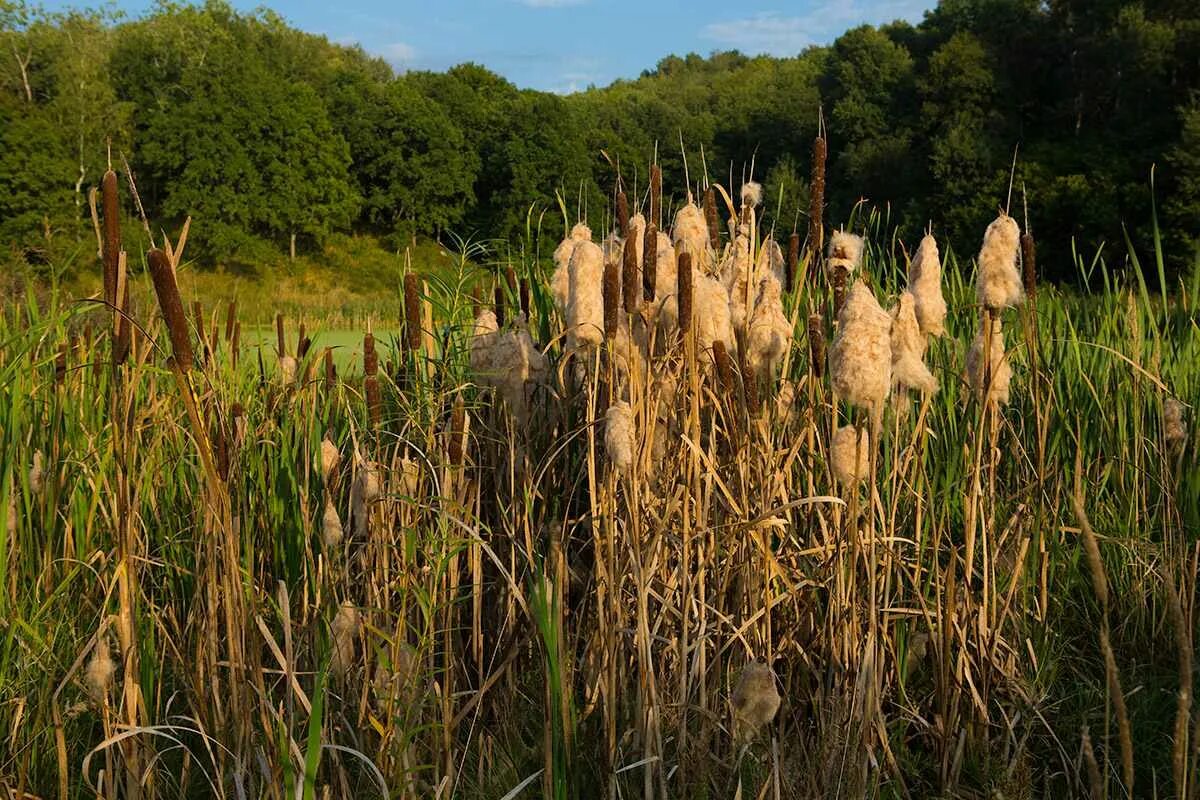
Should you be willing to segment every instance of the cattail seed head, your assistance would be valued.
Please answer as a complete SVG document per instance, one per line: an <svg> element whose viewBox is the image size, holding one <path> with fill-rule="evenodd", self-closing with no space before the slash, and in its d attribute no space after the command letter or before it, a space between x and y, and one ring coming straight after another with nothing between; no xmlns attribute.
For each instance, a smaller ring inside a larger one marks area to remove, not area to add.
<svg viewBox="0 0 1200 800"><path fill-rule="evenodd" d="M64 343L59 346L55 359L55 381L56 385L61 386L64 382L67 370L67 357L68 345Z"/></svg>
<svg viewBox="0 0 1200 800"><path fill-rule="evenodd" d="M117 366L126 362L132 347L132 337L133 327L128 317L131 313L130 302L130 283L124 269L126 258L122 252L119 257L118 278L121 294L121 300L117 307L116 333L113 351L113 361Z"/></svg>
<svg viewBox="0 0 1200 800"><path fill-rule="evenodd" d="M1164 436L1169 450L1181 450L1186 443L1188 436L1184 405L1177 399L1169 396L1164 402L1163 420Z"/></svg>
<svg viewBox="0 0 1200 800"><path fill-rule="evenodd" d="M824 237L823 222L823 212L825 189L827 146L824 136L819 131L813 142L811 165L808 240L808 250L811 261L815 264L822 250Z"/></svg>
<svg viewBox="0 0 1200 800"><path fill-rule="evenodd" d="M344 539L344 530L342 522L333 503L327 499L322 520L322 540L326 549L336 548Z"/></svg>
<svg viewBox="0 0 1200 800"><path fill-rule="evenodd" d="M225 323L225 339L227 343L232 342L235 323L236 321L236 301L230 301L227 305L227 311Z"/></svg>
<svg viewBox="0 0 1200 800"><path fill-rule="evenodd" d="M658 231L654 222L650 222L646 225L643 246L642 284L643 288L643 299L647 302L653 302L655 298L656 281L657 277Z"/></svg>
<svg viewBox="0 0 1200 800"><path fill-rule="evenodd" d="M985 389L987 401L997 403L1002 406L1007 405L1010 399L1010 386L1012 374L1011 364L1005 353L1002 325L998 316L990 321L990 338L987 326L981 324L966 357L965 374L969 386L977 398L982 402L985 398Z"/></svg>
<svg viewBox="0 0 1200 800"><path fill-rule="evenodd" d="M41 450L37 450L33 453L31 466L28 472L28 484L30 493L35 496L40 495L44 487L44 457Z"/></svg>
<svg viewBox="0 0 1200 800"><path fill-rule="evenodd" d="M681 333L685 334L691 329L693 313L693 292L692 259L689 253L685 252L678 255L677 262L677 295L678 325Z"/></svg>
<svg viewBox="0 0 1200 800"><path fill-rule="evenodd" d="M361 631L361 619L358 611L348 599L341 605L331 624L332 640L332 650L329 668L331 673L339 677L344 676L354 661L356 641Z"/></svg>
<svg viewBox="0 0 1200 800"><path fill-rule="evenodd" d="M709 245L715 254L720 251L720 224L714 188L710 186L704 194L704 212L709 239Z"/></svg>
<svg viewBox="0 0 1200 800"><path fill-rule="evenodd" d="M230 474L230 450L225 428L221 421L217 420L212 432L212 445L216 471L221 481L227 482Z"/></svg>
<svg viewBox="0 0 1200 800"><path fill-rule="evenodd" d="M448 445L448 459L451 466L458 467L463 465L464 459L466 424L466 411L463 399L461 395L455 399L452 411Z"/></svg>
<svg viewBox="0 0 1200 800"><path fill-rule="evenodd" d="M615 470L624 473L629 471L633 466L635 445L633 413L628 403L621 401L608 408L605 417L605 444L607 455Z"/></svg>
<svg viewBox="0 0 1200 800"><path fill-rule="evenodd" d="M604 305L603 288L605 264L602 249L590 240L576 244L568 268L568 296L566 314L571 346L600 344L604 330Z"/></svg>
<svg viewBox="0 0 1200 800"><path fill-rule="evenodd" d="M928 337L944 335L947 307L943 296L941 284L941 265L937 242L932 235L925 235L921 241L917 253L910 266L908 280L908 291L912 296L914 303L914 312L922 334Z"/></svg>
<svg viewBox="0 0 1200 800"><path fill-rule="evenodd" d="M870 437L865 427L857 437L854 426L846 425L835 431L831 445L831 466L835 478L843 486L853 486L866 478L869 470L869 457Z"/></svg>
<svg viewBox="0 0 1200 800"><path fill-rule="evenodd" d="M619 314L621 301L620 280L620 266L614 261L610 260L605 263L602 286L602 294L604 313L604 328L605 338L611 341L616 334L619 323Z"/></svg>
<svg viewBox="0 0 1200 800"><path fill-rule="evenodd" d="M298 366L295 358L289 355L283 355L278 360L279 365L280 383L284 386L289 386L295 383L296 379Z"/></svg>
<svg viewBox="0 0 1200 800"><path fill-rule="evenodd" d="M156 248L148 252L148 263L161 311L166 322L176 364L183 371L189 371L195 364L185 315L174 273L169 260L164 252Z"/></svg>
<svg viewBox="0 0 1200 800"><path fill-rule="evenodd" d="M627 198L624 190L617 193L616 206L616 211L618 230L622 237L628 237L629 231L629 210Z"/></svg>
<svg viewBox="0 0 1200 800"><path fill-rule="evenodd" d="M107 636L102 632L98 638L85 671L84 680L89 696L98 705L103 706L106 702L114 681L116 666L110 652Z"/></svg>
<svg viewBox="0 0 1200 800"><path fill-rule="evenodd" d="M1023 274L1023 286L1026 296L1032 300L1036 294L1037 279L1036 256L1036 245L1032 232L1027 230L1020 238L1021 246Z"/></svg>
<svg viewBox="0 0 1200 800"><path fill-rule="evenodd" d="M844 401L879 413L891 387L891 317L879 305L873 293L860 279L852 287L839 314L838 329L831 348L831 379L834 388Z"/></svg>
<svg viewBox="0 0 1200 800"><path fill-rule="evenodd" d="M328 434L322 439L320 461L322 480L325 485L329 485L332 475L339 465L340 459L340 452L337 446L332 440Z"/></svg>
<svg viewBox="0 0 1200 800"><path fill-rule="evenodd" d="M742 738L750 738L761 729L771 723L780 707L781 699L777 689L775 676L769 665L759 662L751 662L745 666L731 697L735 717L742 728Z"/></svg>
<svg viewBox="0 0 1200 800"><path fill-rule="evenodd" d="M634 236L625 236L622 252L622 288L625 311L629 314L636 314L639 304L639 286L637 241Z"/></svg>
<svg viewBox="0 0 1200 800"><path fill-rule="evenodd" d="M911 389L927 395L935 393L938 388L936 379L923 361L926 343L916 316L914 295L907 291L900 294L896 307L892 311L891 343L893 386L905 390Z"/></svg>
<svg viewBox="0 0 1200 800"><path fill-rule="evenodd" d="M1020 230L1016 221L1001 211L999 216L988 226L978 258L977 296L980 306L993 311L1017 305L1023 298L1022 277L1017 265L1020 243Z"/></svg>
<svg viewBox="0 0 1200 800"><path fill-rule="evenodd" d="M277 355L281 357L287 355L287 351L284 324L284 318L282 313L277 313L275 318L277 345Z"/></svg>
<svg viewBox="0 0 1200 800"><path fill-rule="evenodd" d="M809 354L809 364L810 370L815 378L819 379L824 376L826 353L826 346L824 320L821 314L815 313L809 315L808 328Z"/></svg>
<svg viewBox="0 0 1200 800"><path fill-rule="evenodd" d="M404 285L404 302L406 343L409 350L418 350L421 346L422 330L418 278L417 273L409 272L405 274Z"/></svg>
<svg viewBox="0 0 1200 800"><path fill-rule="evenodd" d="M794 232L789 237L788 249L785 264L785 277L784 288L786 292L790 293L795 290L796 270L798 263L800 244L800 237L798 233Z"/></svg>
<svg viewBox="0 0 1200 800"><path fill-rule="evenodd" d="M716 366L720 383L725 391L730 391L736 386L735 374L733 363L724 342L717 340L712 343L713 360Z"/></svg>
<svg viewBox="0 0 1200 800"><path fill-rule="evenodd" d="M530 284L528 278L521 278L519 282L519 301L521 312L527 322L531 319L531 305Z"/></svg>
<svg viewBox="0 0 1200 800"><path fill-rule="evenodd" d="M493 292L494 304L494 312L497 324L500 328L504 327L506 320L506 314L504 292L502 286L498 284L494 288Z"/></svg>

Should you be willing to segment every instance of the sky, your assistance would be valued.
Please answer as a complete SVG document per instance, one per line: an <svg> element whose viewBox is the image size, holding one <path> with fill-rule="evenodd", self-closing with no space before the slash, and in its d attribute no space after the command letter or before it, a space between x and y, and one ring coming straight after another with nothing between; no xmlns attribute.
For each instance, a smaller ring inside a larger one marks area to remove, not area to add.
<svg viewBox="0 0 1200 800"><path fill-rule="evenodd" d="M712 0L452 0L232 0L235 7L247 11L266 4L296 27L344 44L357 43L401 69L442 70L467 60L479 63L511 80L516 86L565 93L608 84L619 78L635 78L667 55L736 49L748 54L794 55L811 44L827 44L847 29L863 23L880 24L903 18L916 23L937 0L797 0L790 3L731 3ZM153 5L147 0L114 0L118 9L137 17ZM52 0L43 4L48 9L94 5L88 0Z"/></svg>

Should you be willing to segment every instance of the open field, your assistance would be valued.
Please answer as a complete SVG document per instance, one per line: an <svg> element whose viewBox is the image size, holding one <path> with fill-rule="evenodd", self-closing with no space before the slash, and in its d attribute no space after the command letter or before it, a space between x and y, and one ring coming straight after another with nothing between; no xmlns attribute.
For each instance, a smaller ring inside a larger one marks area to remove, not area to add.
<svg viewBox="0 0 1200 800"><path fill-rule="evenodd" d="M653 189L646 216L668 223L649 262L643 217L617 219L603 248L578 226L551 260L526 260L497 275L462 256L432 274L409 273L369 340L344 311L278 314L282 335L208 295L193 309L204 279L178 292L173 257L153 250L145 273L130 271L126 339L108 306L57 293L8 302L0 312L0 516L0 787L44 797L922 797L1197 796L1200 719L1191 708L1200 497L1194 410L1200 400L1200 270L1163 289L1097 262L1083 293L1036 284L1032 242L1003 237L1007 216L990 227L978 263L899 242L875 214L848 221L866 243L837 233L827 250L759 231L753 197L663 210ZM126 278L109 238L104 284L111 299Z"/></svg>

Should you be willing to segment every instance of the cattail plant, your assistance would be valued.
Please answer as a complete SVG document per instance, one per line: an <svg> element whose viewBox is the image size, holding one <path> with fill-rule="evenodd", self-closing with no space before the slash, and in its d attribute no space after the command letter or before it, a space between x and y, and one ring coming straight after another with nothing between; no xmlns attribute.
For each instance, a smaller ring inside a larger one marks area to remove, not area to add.
<svg viewBox="0 0 1200 800"><path fill-rule="evenodd" d="M873 293L862 280L857 280L850 290L838 318L838 329L831 348L831 382L840 397L850 404L869 409L876 415L880 413L891 388L891 317L879 305Z"/></svg>
<svg viewBox="0 0 1200 800"><path fill-rule="evenodd" d="M808 326L809 358L810 371L816 379L822 378L825 370L826 348L824 318L820 313L814 313L809 315Z"/></svg>
<svg viewBox="0 0 1200 800"><path fill-rule="evenodd" d="M1036 244L1032 232L1028 229L1020 236L1023 287L1025 294L1031 301L1035 300L1037 284L1036 249Z"/></svg>
<svg viewBox="0 0 1200 800"><path fill-rule="evenodd" d="M712 350L713 360L716 366L718 378L723 389L727 392L732 391L736 385L735 372L732 360L724 342L717 340L712 343Z"/></svg>
<svg viewBox="0 0 1200 800"><path fill-rule="evenodd" d="M605 267L603 253L600 247L589 240L577 243L571 256L568 271L569 282L566 315L568 327L568 341L572 347L600 344L604 328L604 309L603 284Z"/></svg>
<svg viewBox="0 0 1200 800"><path fill-rule="evenodd" d="M194 359L185 314L177 285L174 271L168 258L164 252L156 248L149 251L147 258L159 305L167 326L175 362L179 369L185 372L193 369Z"/></svg>
<svg viewBox="0 0 1200 800"><path fill-rule="evenodd" d="M941 265L937 242L931 234L927 234L922 239L910 266L907 289L913 299L913 309L922 334L927 337L936 337L944 335L947 307L943 296L941 282Z"/></svg>
<svg viewBox="0 0 1200 800"><path fill-rule="evenodd" d="M1188 436L1184 406L1177 398L1169 397L1164 400L1163 407L1163 428L1165 441L1169 450L1181 450L1186 443Z"/></svg>
<svg viewBox="0 0 1200 800"><path fill-rule="evenodd" d="M709 246L709 237L704 212L693 203L689 202L679 208L675 216L671 232L672 243L677 254L685 252L692 256L694 263L702 267L706 263Z"/></svg>
<svg viewBox="0 0 1200 800"><path fill-rule="evenodd" d="M117 174L110 169L103 176L101 185L102 193L103 229L103 284L106 303L115 308L117 301L118 260L121 249L121 234L119 212L119 184Z"/></svg>
<svg viewBox="0 0 1200 800"><path fill-rule="evenodd" d="M526 321L531 320L531 303L530 284L527 278L522 277L519 281L519 302L521 313Z"/></svg>
<svg viewBox="0 0 1200 800"><path fill-rule="evenodd" d="M691 329L693 314L693 292L692 259L688 252L680 253L677 260L677 308L678 326L681 333L685 335Z"/></svg>
<svg viewBox="0 0 1200 800"><path fill-rule="evenodd" d="M979 400L983 400L1003 406L1008 404L1010 398L1011 366L1005 352L1001 321L998 316L988 320L988 312L985 308L983 320L967 354L965 369L965 375L968 385Z"/></svg>
<svg viewBox="0 0 1200 800"><path fill-rule="evenodd" d="M735 718L739 726L739 736L744 740L751 738L761 729L769 725L775 717L781 703L781 698L776 685L776 677L769 665L757 661L749 663L744 667L731 697Z"/></svg>
<svg viewBox="0 0 1200 800"><path fill-rule="evenodd" d="M378 356L375 346L374 337L370 332L364 335L364 389L370 422L373 427L379 427L381 420L382 401L380 387L378 379Z"/></svg>
<svg viewBox="0 0 1200 800"><path fill-rule="evenodd" d="M283 314L277 312L275 319L277 346L277 355L280 359L287 355L287 351L285 335Z"/></svg>
<svg viewBox="0 0 1200 800"><path fill-rule="evenodd" d="M605 430L604 441L607 455L615 470L625 474L631 470L634 462L635 434L633 415L630 405L624 401L620 401L610 406L605 415Z"/></svg>
<svg viewBox="0 0 1200 800"><path fill-rule="evenodd" d="M359 612L349 600L344 600L331 623L332 646L329 669L334 676L344 677L354 661L357 640L361 632L362 623Z"/></svg>
<svg viewBox="0 0 1200 800"><path fill-rule="evenodd" d="M648 224L656 226L661 225L662 168L657 164L652 164L650 168L650 190Z"/></svg>
<svg viewBox="0 0 1200 800"><path fill-rule="evenodd" d="M322 542L326 549L332 549L340 545L344 537L344 530L342 522L333 503L327 499L322 518Z"/></svg>
<svg viewBox="0 0 1200 800"><path fill-rule="evenodd" d="M116 666L111 654L107 634L102 626L84 673L84 682L89 695L95 704L102 707L106 704L113 685L116 671Z"/></svg>
<svg viewBox="0 0 1200 800"><path fill-rule="evenodd" d="M841 485L849 487L861 482L867 477L869 470L870 437L865 427L857 436L855 426L848 425L839 428L835 431L831 444L831 467L835 478Z"/></svg>
<svg viewBox="0 0 1200 800"><path fill-rule="evenodd" d="M923 361L926 342L916 316L914 295L906 290L901 294L892 313L891 340L893 385L902 390L912 390L928 395L935 393L938 387L936 379Z"/></svg>
<svg viewBox="0 0 1200 800"><path fill-rule="evenodd" d="M466 425L466 410L463 398L460 394L455 399L452 410L447 451L449 464L453 467L462 467L464 460Z"/></svg>
<svg viewBox="0 0 1200 800"><path fill-rule="evenodd" d="M639 302L639 287L637 241L634 236L626 236L622 250L622 271L621 282L624 305L624 310L629 314L637 313Z"/></svg>
<svg viewBox="0 0 1200 800"><path fill-rule="evenodd" d="M629 233L629 221L630 219L628 201L624 191L618 191L616 201L616 211L618 230L622 237L628 237Z"/></svg>
<svg viewBox="0 0 1200 800"><path fill-rule="evenodd" d="M498 327L503 328L506 321L506 313L504 292L501 285L498 282L493 289L493 305L495 317Z"/></svg>
<svg viewBox="0 0 1200 800"><path fill-rule="evenodd" d="M654 302L655 294L657 277L658 241L658 231L655 223L651 221L646 225L643 246L642 282L643 290L643 299L647 302Z"/></svg>
<svg viewBox="0 0 1200 800"><path fill-rule="evenodd" d="M822 124L818 124L818 134L813 141L811 165L808 240L808 251L811 265L814 269L821 254L824 241L823 216L827 150L827 145Z"/></svg>
<svg viewBox="0 0 1200 800"><path fill-rule="evenodd" d="M985 310L992 312L1017 305L1023 297L1022 276L1017 264L1020 244L1020 228L1014 219L1003 212L987 227L978 259L977 294L979 303Z"/></svg>
<svg viewBox="0 0 1200 800"><path fill-rule="evenodd" d="M604 333L606 339L611 341L616 334L620 320L619 315L621 302L620 271L619 265L613 259L605 262L602 287L602 296L604 312Z"/></svg>
<svg viewBox="0 0 1200 800"><path fill-rule="evenodd" d="M800 238L798 233L794 232L789 237L788 249L785 264L785 275L784 290L789 293L795 291L795 281L796 269L798 264L800 245Z"/></svg>
<svg viewBox="0 0 1200 800"><path fill-rule="evenodd" d="M839 230L830 237L827 265L834 296L834 313L839 315L845 300L846 286L851 275L860 267L863 253L864 245L862 237Z"/></svg>
<svg viewBox="0 0 1200 800"><path fill-rule="evenodd" d="M227 305L227 310L225 322L225 340L227 344L232 342L235 324L237 320L236 300L231 300Z"/></svg>
<svg viewBox="0 0 1200 800"><path fill-rule="evenodd" d="M241 322L239 321L234 324L232 340L231 345L232 365L236 370L240 354L241 328Z"/></svg>
<svg viewBox="0 0 1200 800"><path fill-rule="evenodd" d="M329 433L326 433L322 440L320 455L320 464L322 479L323 483L328 486L332 477L340 462L340 452L337 446L333 441Z"/></svg>
<svg viewBox="0 0 1200 800"><path fill-rule="evenodd" d="M326 346L324 354L325 388L327 392L332 392L336 386L337 380L336 367L334 362L332 348Z"/></svg>
<svg viewBox="0 0 1200 800"><path fill-rule="evenodd" d="M709 244L714 253L719 253L720 247L720 222L717 208L715 190L711 185L706 191L704 197L704 213L709 239Z"/></svg>
<svg viewBox="0 0 1200 800"><path fill-rule="evenodd" d="M407 348L413 352L421 348L422 330L419 291L419 280L417 274L411 271L406 273L404 280L404 317Z"/></svg>
<svg viewBox="0 0 1200 800"><path fill-rule="evenodd" d="M67 369L67 357L68 345L64 343L59 345L55 359L55 382L56 386L62 386L66 377Z"/></svg>

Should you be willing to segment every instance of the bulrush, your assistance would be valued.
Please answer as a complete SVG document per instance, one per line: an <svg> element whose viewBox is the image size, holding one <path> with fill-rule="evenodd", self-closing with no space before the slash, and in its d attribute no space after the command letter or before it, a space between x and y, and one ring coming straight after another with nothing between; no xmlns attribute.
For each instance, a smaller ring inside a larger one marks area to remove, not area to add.
<svg viewBox="0 0 1200 800"><path fill-rule="evenodd" d="M605 445L608 458L618 472L627 473L633 467L635 446L633 413L628 402L620 401L611 406L605 414Z"/></svg>
<svg viewBox="0 0 1200 800"><path fill-rule="evenodd" d="M281 357L287 354L285 333L284 328L284 319L282 313L277 313L275 318L277 347L277 355Z"/></svg>
<svg viewBox="0 0 1200 800"><path fill-rule="evenodd" d="M741 222L748 225L754 221L754 209L758 207L762 202L763 192L761 184L751 181L743 184L741 191Z"/></svg>
<svg viewBox="0 0 1200 800"><path fill-rule="evenodd" d="M712 343L712 358L716 368L720 384L725 391L732 391L736 385L735 372L732 359L724 342L718 340Z"/></svg>
<svg viewBox="0 0 1200 800"><path fill-rule="evenodd" d="M232 343L234 328L237 318L236 301L230 301L227 305L227 311L225 323L225 342Z"/></svg>
<svg viewBox="0 0 1200 800"><path fill-rule="evenodd" d="M759 662L751 662L744 667L731 698L735 716L742 730L743 738L748 739L773 720L781 704L781 698L777 689L775 676L769 665Z"/></svg>
<svg viewBox="0 0 1200 800"><path fill-rule="evenodd" d="M156 248L149 251L147 258L159 305L167 326L176 365L185 372L192 369L194 360L187 323L174 272L169 260L164 252Z"/></svg>
<svg viewBox="0 0 1200 800"><path fill-rule="evenodd" d="M820 313L814 313L809 315L808 326L809 354L809 366L813 376L819 379L824 376L826 356L826 345L824 319Z"/></svg>
<svg viewBox="0 0 1200 800"><path fill-rule="evenodd" d="M774 239L768 237L763 240L760 246L755 271L755 279L760 279L767 273L771 274L780 284L781 288L787 279L785 257L782 248Z"/></svg>
<svg viewBox="0 0 1200 800"><path fill-rule="evenodd" d="M1018 264L1020 228L1014 219L1002 212L986 229L978 260L977 296L979 304L990 312L1017 305L1023 298L1022 279Z"/></svg>
<svg viewBox="0 0 1200 800"><path fill-rule="evenodd" d="M653 302L655 298L659 249L659 236L657 227L653 221L646 225L643 240L643 252L642 275L643 299L648 302Z"/></svg>
<svg viewBox="0 0 1200 800"><path fill-rule="evenodd" d="M931 234L926 234L922 239L910 266L907 290L913 296L915 316L922 334L928 337L939 337L945 334L945 321L947 310L941 287L941 265L937 242Z"/></svg>
<svg viewBox="0 0 1200 800"><path fill-rule="evenodd" d="M892 321L890 338L892 354L892 377L894 386L903 390L913 390L929 396L938 390L936 379L923 361L926 343L916 316L914 295L907 291L901 294L896 305L891 313Z"/></svg>
<svg viewBox="0 0 1200 800"><path fill-rule="evenodd" d="M792 324L784 312L782 301L782 286L770 271L762 274L754 306L747 328L746 341L746 361L751 372L769 379L774 377L791 345L793 331Z"/></svg>
<svg viewBox="0 0 1200 800"><path fill-rule="evenodd" d="M297 372L297 362L295 358L289 355L283 355L278 358L279 367L280 383L284 386L289 386L295 383Z"/></svg>
<svg viewBox="0 0 1200 800"><path fill-rule="evenodd" d="M716 202L715 189L710 186L706 191L704 197L704 213L709 239L709 245L715 255L720 249L720 225Z"/></svg>
<svg viewBox="0 0 1200 800"><path fill-rule="evenodd" d="M845 402L871 410L874 415L880 414L891 387L891 317L881 308L872 292L863 281L857 280L850 290L838 318L838 329L831 348L831 379L833 387Z"/></svg>
<svg viewBox="0 0 1200 800"><path fill-rule="evenodd" d="M785 266L785 271L784 290L789 293L795 291L796 273L799 258L800 240L799 233L794 232L790 235Z"/></svg>
<svg viewBox="0 0 1200 800"><path fill-rule="evenodd" d="M990 349L990 357L985 357L988 336L986 327L981 325L967 354L965 374L968 384L978 399L983 400L986 394L987 401L1005 405L1009 402L1012 370L1005 352L1001 322L998 317L991 320Z"/></svg>
<svg viewBox="0 0 1200 800"><path fill-rule="evenodd" d="M331 549L336 547L343 541L344 531L342 522L333 503L327 499L325 506L322 521L322 540L326 549Z"/></svg>
<svg viewBox="0 0 1200 800"><path fill-rule="evenodd" d="M849 487L865 479L869 469L869 453L870 437L865 427L857 437L854 426L847 425L836 430L831 444L831 465L834 476L841 485Z"/></svg>
<svg viewBox="0 0 1200 800"><path fill-rule="evenodd" d="M703 268L709 253L709 239L708 228L703 211L691 201L680 207L675 216L671 233L672 243L677 255L685 252L692 256L693 263Z"/></svg>
<svg viewBox="0 0 1200 800"><path fill-rule="evenodd" d="M322 439L320 458L320 463L323 484L329 485L331 477L337 468L340 462L340 453L338 448L328 433Z"/></svg>
<svg viewBox="0 0 1200 800"><path fill-rule="evenodd" d="M619 313L621 308L621 276L619 264L614 260L607 260L604 266L602 286L602 297L604 312L604 330L605 340L611 340L616 334L620 319Z"/></svg>
<svg viewBox="0 0 1200 800"><path fill-rule="evenodd" d="M37 450L33 453L31 466L28 472L28 483L30 494L34 496L40 495L44 487L44 457L41 450Z"/></svg>
<svg viewBox="0 0 1200 800"><path fill-rule="evenodd" d="M493 308L498 327L503 328L506 322L506 313L505 298L503 288L498 282L493 289Z"/></svg>
<svg viewBox="0 0 1200 800"><path fill-rule="evenodd" d="M808 238L808 251L814 267L822 248L824 235L823 218L827 148L827 144L820 126L813 143L811 165Z"/></svg>
<svg viewBox="0 0 1200 800"><path fill-rule="evenodd" d="M833 287L833 309L835 314L841 313L842 305L846 299L846 286L852 274L862 265L863 243L862 237L843 231L838 231L829 237L829 257L825 264L829 272L829 280Z"/></svg>
<svg viewBox="0 0 1200 800"><path fill-rule="evenodd" d="M354 525L355 535L363 540L369 532L369 520L370 506L379 498L382 488L378 468L356 452L355 457L357 475L351 490L351 514Z"/></svg>
<svg viewBox="0 0 1200 800"><path fill-rule="evenodd" d="M639 293L640 283L638 272L638 242L635 236L627 236L624 240L621 254L622 258L622 272L621 281L624 310L629 314L636 313L640 299ZM626 223L628 228L628 219Z"/></svg>
<svg viewBox="0 0 1200 800"><path fill-rule="evenodd" d="M378 427L381 421L382 400L380 386L378 378L378 356L375 346L374 337L370 332L364 335L364 351L363 355L364 367L364 389L369 419L372 426Z"/></svg>
<svg viewBox="0 0 1200 800"><path fill-rule="evenodd" d="M112 657L106 633L102 630L98 637L84 673L84 680L89 696L99 706L105 705L114 680L116 666Z"/></svg>
<svg viewBox="0 0 1200 800"><path fill-rule="evenodd" d="M571 346L598 345L602 340L604 322L603 283L604 264L603 253L599 246L589 240L576 245L570 261L567 312L568 340Z"/></svg>
<svg viewBox="0 0 1200 800"><path fill-rule="evenodd" d="M693 321L696 330L697 350L706 358L719 342L727 351L734 349L735 338L730 313L729 295L723 284L715 278L693 272L693 298L694 310Z"/></svg>
<svg viewBox="0 0 1200 800"><path fill-rule="evenodd" d="M455 398L452 410L447 449L448 458L450 465L455 467L462 466L464 462L465 440L467 420L464 399L460 395Z"/></svg>
<svg viewBox="0 0 1200 800"><path fill-rule="evenodd" d="M518 293L520 309L522 314L527 322L531 317L531 310L530 287L529 282L527 278L521 278L519 281Z"/></svg>
<svg viewBox="0 0 1200 800"><path fill-rule="evenodd" d="M649 224L657 226L662 223L661 212L662 174L661 167L657 164L651 164L650 170Z"/></svg>
<svg viewBox="0 0 1200 800"><path fill-rule="evenodd" d="M404 284L404 304L406 343L407 348L414 351L420 349L422 336L421 309L419 291L419 279L417 273L409 272L405 275Z"/></svg>
<svg viewBox="0 0 1200 800"><path fill-rule="evenodd" d="M581 222L574 225L570 232L555 249L553 256L555 268L551 281L551 292L560 315L566 316L569 300L569 287L570 263L576 247L582 243L591 241L591 229L585 224Z"/></svg>
<svg viewBox="0 0 1200 800"><path fill-rule="evenodd" d="M721 267L721 275L729 295L731 317L734 328L740 331L744 329L748 303L752 300L746 296L751 286L753 268L752 247L750 236L750 225L741 223L738 227L732 246L728 249Z"/></svg>
<svg viewBox="0 0 1200 800"><path fill-rule="evenodd" d="M685 334L690 330L693 317L693 287L692 262L690 254L685 252L678 255L677 260L677 319L680 332Z"/></svg>
<svg viewBox="0 0 1200 800"><path fill-rule="evenodd" d="M1025 294L1032 301L1036 293L1037 278L1036 259L1036 244L1032 232L1027 230L1020 236L1023 287Z"/></svg>
<svg viewBox="0 0 1200 800"><path fill-rule="evenodd" d="M332 348L326 346L324 354L325 387L327 391L331 391L336 387L337 379L336 367L333 358Z"/></svg>
<svg viewBox="0 0 1200 800"><path fill-rule="evenodd" d="M533 342L524 319L519 317L510 330L498 332L494 318L489 311L483 311L477 319L471 342L470 363L479 385L496 389L515 418L522 423L527 422L529 413L528 390L530 385L543 382L548 368L546 359Z"/></svg>
<svg viewBox="0 0 1200 800"><path fill-rule="evenodd" d="M483 309L476 318L471 338L469 360L472 371L477 374L490 374L493 349L498 336L498 325L494 312L489 309Z"/></svg>
<svg viewBox="0 0 1200 800"><path fill-rule="evenodd" d="M1184 405L1174 397L1168 397L1164 402L1163 420L1164 430L1164 435L1168 449L1173 450L1182 449L1186 442L1188 437Z"/></svg>
<svg viewBox="0 0 1200 800"><path fill-rule="evenodd" d="M342 603L331 624L332 640L332 649L329 667L331 674L340 677L344 676L354 661L356 641L361 631L361 620L359 612L350 601L346 600Z"/></svg>

